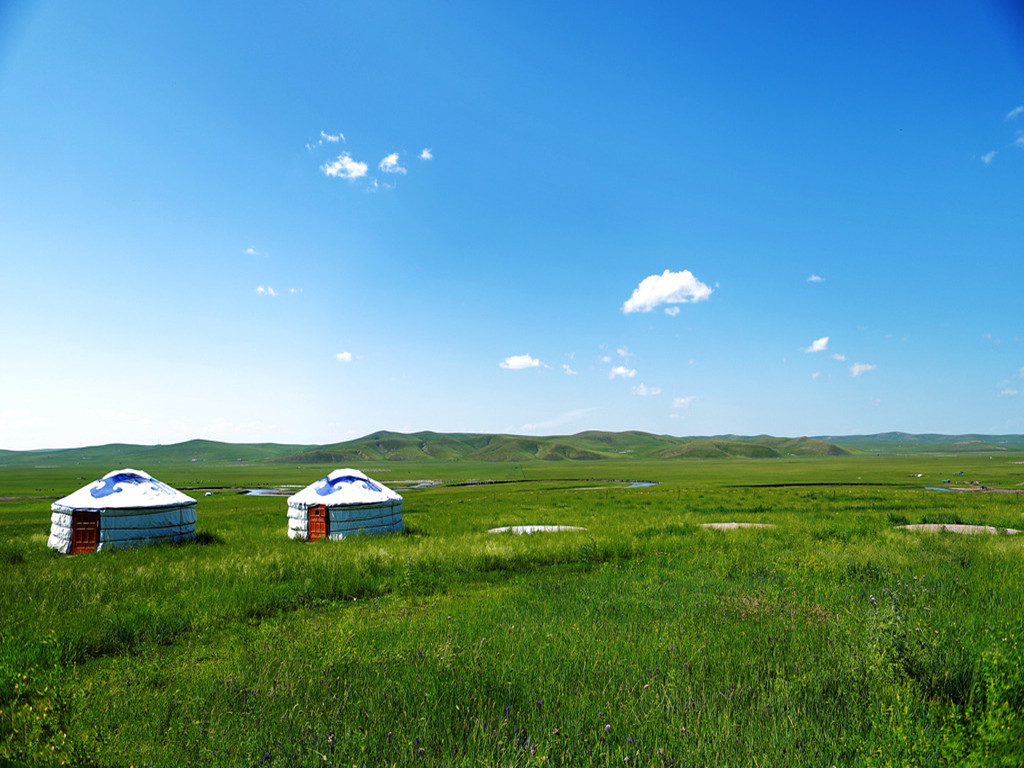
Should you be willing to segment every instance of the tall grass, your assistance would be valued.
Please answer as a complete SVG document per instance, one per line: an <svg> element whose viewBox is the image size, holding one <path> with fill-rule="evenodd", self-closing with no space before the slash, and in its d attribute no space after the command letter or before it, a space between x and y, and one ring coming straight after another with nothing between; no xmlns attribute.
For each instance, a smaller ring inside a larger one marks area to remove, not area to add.
<svg viewBox="0 0 1024 768"><path fill-rule="evenodd" d="M406 493L407 535L302 544L286 539L283 499L222 494L201 500L198 543L63 558L45 551L46 505L6 501L0 509L13 536L0 548L0 596L8 607L0 636L0 757L12 764L147 765L903 765L1016 764L1024 738L1020 560L1024 537L923 535L892 529L894 516L916 523L933 514L1004 527L1023 527L1020 496L936 493L906 488L737 488L710 474L703 485L684 484L679 465L651 463L628 468L633 477L669 477L660 487L635 489L550 480L522 485L444 487ZM486 534L489 527L528 523L580 525L585 532L524 536ZM712 532L700 523L731 520L773 523L774 528ZM814 478L812 461L792 477ZM862 459L842 472L868 473Z"/></svg>

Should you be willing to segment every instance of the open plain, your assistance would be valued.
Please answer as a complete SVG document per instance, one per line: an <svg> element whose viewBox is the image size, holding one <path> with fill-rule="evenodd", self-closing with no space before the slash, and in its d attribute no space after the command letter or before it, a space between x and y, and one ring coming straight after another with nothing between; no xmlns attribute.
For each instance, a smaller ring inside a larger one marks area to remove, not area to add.
<svg viewBox="0 0 1024 768"><path fill-rule="evenodd" d="M1017 494L940 493L925 489L950 476L996 488L1021 489L1021 453L996 454L854 455L816 458L493 462L369 462L359 467L384 484L403 488L405 534L306 544L287 539L284 498L223 489L299 486L326 474L334 465L167 459L144 468L198 500L197 542L67 557L46 550L50 503L113 466L0 466L0 587L5 616L0 629L0 763L12 765L256 766L649 765L658 766L1019 765L1024 743L1023 536L967 536L899 530L895 526L922 523L1024 528L1024 497ZM523 525L577 526L587 530L523 535L487 533L490 528ZM770 524L717 531L706 523ZM627 479L658 483L630 488Z"/></svg>

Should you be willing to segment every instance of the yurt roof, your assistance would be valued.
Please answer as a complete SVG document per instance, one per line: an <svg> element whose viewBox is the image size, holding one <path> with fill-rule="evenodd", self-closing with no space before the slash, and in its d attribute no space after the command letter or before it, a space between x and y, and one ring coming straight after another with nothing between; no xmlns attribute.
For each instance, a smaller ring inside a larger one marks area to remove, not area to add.
<svg viewBox="0 0 1024 768"><path fill-rule="evenodd" d="M381 503L391 501L402 501L401 496L385 486L373 480L359 470L345 468L335 470L320 480L310 485L288 498L287 502L290 507L304 508L321 504L328 506L357 505Z"/></svg>
<svg viewBox="0 0 1024 768"><path fill-rule="evenodd" d="M196 503L194 499L158 480L143 471L126 468L113 471L54 503L53 508L84 509L139 508L168 507Z"/></svg>

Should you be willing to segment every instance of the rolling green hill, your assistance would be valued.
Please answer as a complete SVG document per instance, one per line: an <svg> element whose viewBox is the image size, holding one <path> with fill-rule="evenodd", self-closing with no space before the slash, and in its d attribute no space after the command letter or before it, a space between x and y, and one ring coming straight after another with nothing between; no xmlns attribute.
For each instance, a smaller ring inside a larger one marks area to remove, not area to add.
<svg viewBox="0 0 1024 768"><path fill-rule="evenodd" d="M900 432L888 432L876 434L849 436L821 436L817 439L849 448L855 451L894 455L912 453L949 453L1024 451L1024 435L989 435L977 434L949 435L929 433L925 434L911 434Z"/></svg>
<svg viewBox="0 0 1024 768"><path fill-rule="evenodd" d="M529 437L516 435L440 434L429 432L406 434L379 432L356 440L325 446L279 459L283 461L340 463L373 460L463 460L520 462L538 460L553 461L619 459L752 458L774 458L804 456L846 455L850 451L836 445L812 438L739 437L735 436L708 438L680 438L634 431L620 433L588 431L569 436Z"/></svg>
<svg viewBox="0 0 1024 768"><path fill-rule="evenodd" d="M863 454L884 455L989 453L1024 450L1024 435L914 435L897 432L860 436L788 437L730 435L675 437L635 431L615 432L587 431L565 436L530 436L495 434L418 432L409 434L381 431L357 439L328 445L238 444L198 440L163 446L117 444L69 449L25 451L0 451L0 466L21 467L91 465L110 467L145 466L191 462L255 462L270 461L343 465L387 461L488 461L495 462L635 460L681 460L735 458L757 459L836 456Z"/></svg>
<svg viewBox="0 0 1024 768"><path fill-rule="evenodd" d="M192 440L176 444L151 446L124 444L115 444L69 449L22 451L0 451L0 465L13 466L35 466L52 465L65 466L77 464L116 466L120 467L145 464L178 463L193 461L229 462L234 461L261 461L307 450L313 446L299 445L283 445L270 443L256 444L235 444L204 440Z"/></svg>

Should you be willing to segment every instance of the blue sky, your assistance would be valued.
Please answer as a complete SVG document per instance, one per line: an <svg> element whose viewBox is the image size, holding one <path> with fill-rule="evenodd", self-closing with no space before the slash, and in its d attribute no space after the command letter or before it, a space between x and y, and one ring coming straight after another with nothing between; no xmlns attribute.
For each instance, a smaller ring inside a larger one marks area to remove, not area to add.
<svg viewBox="0 0 1024 768"><path fill-rule="evenodd" d="M123 442L170 443L197 437L234 441L333 443L381 429L567 434L591 428L677 434L1024 433L1024 18L1010 2L726 3L379 2L215 4L19 2L0 8L0 446L21 449Z"/></svg>

